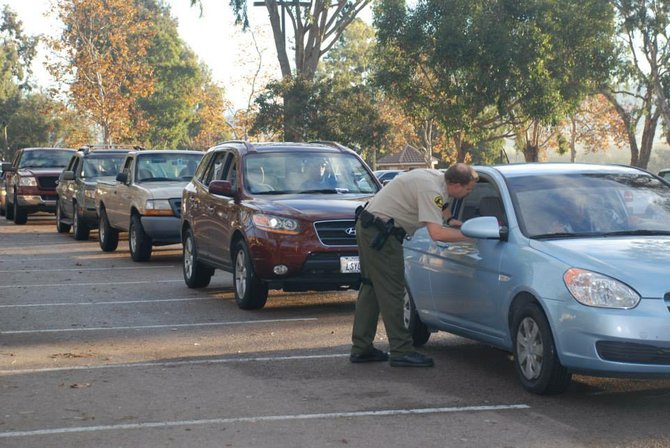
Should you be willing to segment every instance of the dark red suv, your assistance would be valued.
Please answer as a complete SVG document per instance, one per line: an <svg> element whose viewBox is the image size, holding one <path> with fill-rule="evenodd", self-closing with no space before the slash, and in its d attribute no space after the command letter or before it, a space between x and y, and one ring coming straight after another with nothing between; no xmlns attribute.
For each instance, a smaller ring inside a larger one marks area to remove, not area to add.
<svg viewBox="0 0 670 448"><path fill-rule="evenodd" d="M380 189L381 185L367 165L354 151L334 143L267 143L253 144L238 141L224 143L209 150L200 163L192 180L184 189L182 203L183 272L186 284L193 289L207 286L216 267L233 273L236 301L241 309L259 309L265 305L269 288L290 291L357 289L360 284L359 266L354 221L356 208L364 203Z"/></svg>

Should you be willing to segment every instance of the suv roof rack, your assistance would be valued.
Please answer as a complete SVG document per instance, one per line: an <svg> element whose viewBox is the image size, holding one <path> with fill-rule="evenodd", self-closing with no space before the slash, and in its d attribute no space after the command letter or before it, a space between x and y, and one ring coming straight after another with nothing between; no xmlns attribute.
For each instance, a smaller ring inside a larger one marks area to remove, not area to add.
<svg viewBox="0 0 670 448"><path fill-rule="evenodd" d="M314 141L311 141L308 143L321 144L327 145L338 149L341 151L349 151L350 149L343 145L339 143L334 141L322 140L318 140Z"/></svg>
<svg viewBox="0 0 670 448"><path fill-rule="evenodd" d="M130 146L131 145L108 144L94 144L90 145L84 145L79 148L78 151L83 151L85 154L91 151L104 150L124 149L141 150L146 149L138 145Z"/></svg>
<svg viewBox="0 0 670 448"><path fill-rule="evenodd" d="M255 147L249 142L245 140L229 140L217 144L218 147L218 145L229 144L234 144L243 145L246 149L247 151L252 152L250 151L255 151Z"/></svg>

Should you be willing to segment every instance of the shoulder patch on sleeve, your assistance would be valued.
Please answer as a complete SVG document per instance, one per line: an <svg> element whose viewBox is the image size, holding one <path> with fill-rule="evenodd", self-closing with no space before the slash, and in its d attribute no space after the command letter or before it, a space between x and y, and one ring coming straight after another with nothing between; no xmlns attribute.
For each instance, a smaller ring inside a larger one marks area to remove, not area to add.
<svg viewBox="0 0 670 448"><path fill-rule="evenodd" d="M434 202L435 204L441 211L444 204L444 201L442 196L440 195L436 196L435 195Z"/></svg>

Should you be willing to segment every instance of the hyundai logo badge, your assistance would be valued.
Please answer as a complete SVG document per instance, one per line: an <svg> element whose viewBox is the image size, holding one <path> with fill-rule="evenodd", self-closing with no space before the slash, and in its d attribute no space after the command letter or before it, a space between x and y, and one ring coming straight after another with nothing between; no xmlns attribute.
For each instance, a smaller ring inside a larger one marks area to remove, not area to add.
<svg viewBox="0 0 670 448"><path fill-rule="evenodd" d="M356 234L356 229L354 227L350 227L350 228L345 229L345 233L350 236L355 236Z"/></svg>

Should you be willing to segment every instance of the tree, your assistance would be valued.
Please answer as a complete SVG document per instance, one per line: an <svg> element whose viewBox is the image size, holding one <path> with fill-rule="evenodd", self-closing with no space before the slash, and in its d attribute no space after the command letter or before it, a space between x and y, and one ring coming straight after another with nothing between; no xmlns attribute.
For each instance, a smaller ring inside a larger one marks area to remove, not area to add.
<svg viewBox="0 0 670 448"><path fill-rule="evenodd" d="M156 0L142 0L141 6L145 13L153 31L153 36L146 50L146 57L137 62L152 68L153 92L138 99L137 104L141 111L140 120L146 120L147 125L137 138L137 142L152 148L187 148L190 144L189 128L194 121L198 120L196 108L198 101L202 99L203 84L206 80L196 56L179 36L176 20L172 18L168 7L157 3Z"/></svg>
<svg viewBox="0 0 670 448"><path fill-rule="evenodd" d="M67 93L73 106L92 120L100 129L105 143L132 141L149 126L138 106L138 99L149 96L154 90L152 67L144 63L155 32L149 19L135 0L65 0L56 4L55 13L65 26L60 38L51 41L51 46L62 58L50 66L51 72L57 80L69 87Z"/></svg>
<svg viewBox="0 0 670 448"><path fill-rule="evenodd" d="M662 116L667 128L670 123L670 111L667 98L670 93L670 52L668 36L670 3L666 0L616 0L612 2L617 10L618 32L620 43L620 52L619 69L611 85L603 89L603 93L616 109L625 125L631 152L630 164L644 168L648 166L659 120ZM638 145L638 130L642 120L642 133ZM670 143L670 134L666 133L666 140Z"/></svg>
<svg viewBox="0 0 670 448"><path fill-rule="evenodd" d="M203 73L205 77L205 81L201 85L196 106L196 118L191 124L189 133L192 137L191 147L205 150L231 137L230 127L224 116L228 105L224 98L224 92L222 88L215 85L211 80L209 72L203 68Z"/></svg>
<svg viewBox="0 0 670 448"><path fill-rule="evenodd" d="M13 131L10 126L10 122L16 122L14 116L21 107L24 93L30 90L28 81L30 73L30 66L35 55L38 38L24 35L23 25L13 10L5 5L0 18L0 128L2 132L2 147L0 151L0 158L4 160L11 158L10 140Z"/></svg>
<svg viewBox="0 0 670 448"><path fill-rule="evenodd" d="M313 81L319 60L338 40L344 30L372 0L340 0L333 2L326 0L312 0L308 1L292 0L266 0L262 3L267 9L272 30L283 82L285 86L294 85L283 89L283 106L284 139L298 141L303 139L299 131L305 127L298 122L302 107L307 106L301 102L306 97L298 92L299 88ZM231 0L230 4L238 23L248 28L248 0ZM294 54L292 67L286 41L288 26L292 30L291 34ZM201 0L191 0L192 6Z"/></svg>
<svg viewBox="0 0 670 448"><path fill-rule="evenodd" d="M600 0L531 0L520 2L497 0L421 0L414 9L407 9L402 0L389 0L380 3L376 11L376 24L380 46L378 79L388 93L402 101L410 114L425 120L435 120L456 148L459 160L465 160L465 148L477 147L479 142L506 137L514 127L532 129L547 124L556 124L559 118L579 103L584 95L607 80L612 60L611 39L614 30L612 5ZM533 139L528 139L527 159L536 160L538 156Z"/></svg>

